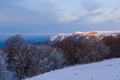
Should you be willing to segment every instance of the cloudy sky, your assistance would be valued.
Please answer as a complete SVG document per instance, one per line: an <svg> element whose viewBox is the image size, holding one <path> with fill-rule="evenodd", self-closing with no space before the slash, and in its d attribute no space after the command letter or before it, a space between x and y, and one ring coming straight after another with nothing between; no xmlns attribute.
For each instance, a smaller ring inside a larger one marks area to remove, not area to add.
<svg viewBox="0 0 120 80"><path fill-rule="evenodd" d="M120 0L0 0L0 32L3 33L54 33L65 32L84 31L91 31L100 30L120 30Z"/></svg>

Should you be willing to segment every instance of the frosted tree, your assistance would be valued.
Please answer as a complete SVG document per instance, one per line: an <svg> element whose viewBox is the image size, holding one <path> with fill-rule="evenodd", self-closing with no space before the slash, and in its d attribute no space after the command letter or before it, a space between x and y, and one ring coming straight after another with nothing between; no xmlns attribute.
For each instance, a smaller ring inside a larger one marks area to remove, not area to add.
<svg viewBox="0 0 120 80"><path fill-rule="evenodd" d="M31 62L28 63L31 63L29 67L29 70L28 71L31 76L32 76L42 73L50 71L56 69L63 67L64 67L65 59L62 51L58 49L50 47L51 46L36 46L33 45L29 46L29 51L30 49L28 56L29 54L29 58Z"/></svg>
<svg viewBox="0 0 120 80"><path fill-rule="evenodd" d="M105 59L106 57L109 53L109 47L106 46L103 42L98 39L84 39L81 41L81 45L82 47L78 49L78 51L79 61L82 62L86 63L90 62L99 61Z"/></svg>
<svg viewBox="0 0 120 80"><path fill-rule="evenodd" d="M5 51L8 55L9 57L8 62L9 60L9 67L11 71L15 71L18 78L21 79L23 78L25 63L26 59L25 61L26 54L25 50L26 52L26 46L25 48L26 45L24 40L20 35L16 35L16 36L11 37L8 39L6 41L5 46L6 44Z"/></svg>
<svg viewBox="0 0 120 80"><path fill-rule="evenodd" d="M6 55L7 54L3 53L4 52L0 50L0 80L16 80L14 76L13 78L13 73L8 70L7 69L7 63L5 62L6 60Z"/></svg>

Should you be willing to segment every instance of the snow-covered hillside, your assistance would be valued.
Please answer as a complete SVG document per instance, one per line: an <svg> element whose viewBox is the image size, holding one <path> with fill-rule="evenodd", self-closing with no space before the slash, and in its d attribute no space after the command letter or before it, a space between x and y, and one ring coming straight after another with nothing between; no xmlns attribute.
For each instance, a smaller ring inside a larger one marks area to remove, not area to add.
<svg viewBox="0 0 120 80"><path fill-rule="evenodd" d="M107 60L100 62L88 64L78 65L71 67L66 68L53 71L40 75L34 77L29 79L25 79L28 80L120 80L120 58L116 59L113 59Z"/></svg>

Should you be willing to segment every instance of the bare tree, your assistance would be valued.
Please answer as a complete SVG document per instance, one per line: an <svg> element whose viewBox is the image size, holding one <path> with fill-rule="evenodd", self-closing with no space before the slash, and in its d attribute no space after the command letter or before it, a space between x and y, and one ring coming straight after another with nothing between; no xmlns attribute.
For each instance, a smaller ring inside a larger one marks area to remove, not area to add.
<svg viewBox="0 0 120 80"><path fill-rule="evenodd" d="M120 57L120 34L119 34L115 36L107 36L102 39L102 40L106 46L108 46L110 49L110 55L109 53L108 58L113 58Z"/></svg>
<svg viewBox="0 0 120 80"><path fill-rule="evenodd" d="M89 63L87 62L98 61L105 59L105 58L109 53L109 47L106 46L102 41L98 40L93 40L85 39L81 41L81 45L82 47L78 49L79 61L82 62Z"/></svg>
<svg viewBox="0 0 120 80"><path fill-rule="evenodd" d="M7 53L8 53L9 58L8 62L9 60L9 66L10 70L15 71L19 79L22 79L23 78L24 70L26 53L25 50L26 52L25 42L21 36L20 35L16 35L16 36L11 37L7 40L6 41L5 46L6 44L5 51Z"/></svg>
<svg viewBox="0 0 120 80"><path fill-rule="evenodd" d="M42 46L38 46L30 45L28 46L29 50L28 48L29 52L29 55L28 53L29 60L27 60L31 62L28 62L29 66L28 72L30 76L32 76L42 73L50 71L55 69L62 68L64 65L65 61L64 56L62 51L56 48L53 48L49 46L44 46L46 45Z"/></svg>
<svg viewBox="0 0 120 80"><path fill-rule="evenodd" d="M7 65L6 61L7 57L6 58L6 53L2 53L4 52L1 50L0 51L0 80L15 80L17 79L13 76L13 72L11 72L7 69Z"/></svg>
<svg viewBox="0 0 120 80"><path fill-rule="evenodd" d="M65 56L68 61L70 65L72 65L80 63L86 63L96 61L103 60L109 53L109 47L108 47L103 43L99 37L93 36L89 36L85 39L84 39L76 41L71 39L67 39L62 41L55 44L54 46L61 48L64 52Z"/></svg>

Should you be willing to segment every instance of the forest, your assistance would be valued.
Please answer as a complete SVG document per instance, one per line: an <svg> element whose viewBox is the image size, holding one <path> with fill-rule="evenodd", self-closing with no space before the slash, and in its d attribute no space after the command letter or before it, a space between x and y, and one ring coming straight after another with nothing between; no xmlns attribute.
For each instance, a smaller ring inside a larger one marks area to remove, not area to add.
<svg viewBox="0 0 120 80"><path fill-rule="evenodd" d="M120 34L115 34L117 35L108 35L110 36L104 35L96 36L92 35L80 40L76 40L69 38L67 38L62 41L57 42L54 44L39 44L41 45L29 43L24 40L21 35L16 35L9 38L5 41L5 47L0 49L0 80L19 80L32 77L47 72L57 69L60 69L65 67L72 66L78 64L84 64L101 61L101 60L115 58L120 58Z"/></svg>

